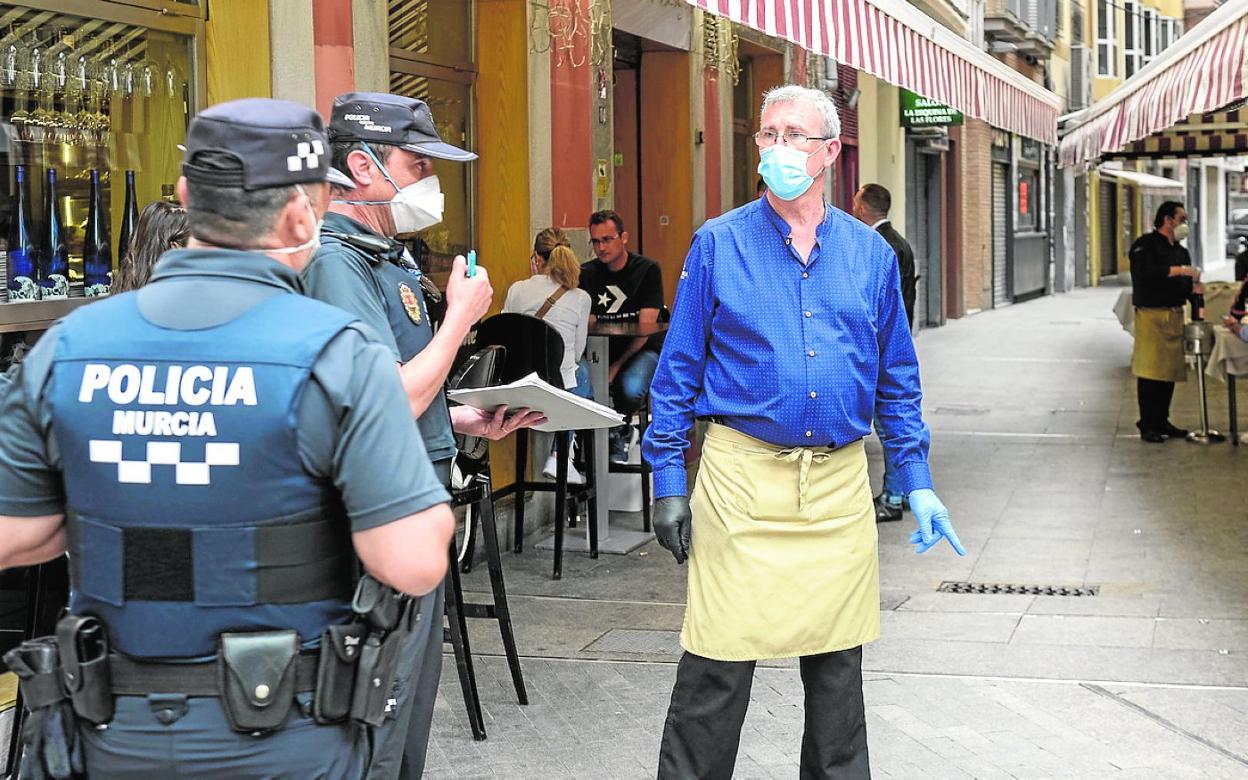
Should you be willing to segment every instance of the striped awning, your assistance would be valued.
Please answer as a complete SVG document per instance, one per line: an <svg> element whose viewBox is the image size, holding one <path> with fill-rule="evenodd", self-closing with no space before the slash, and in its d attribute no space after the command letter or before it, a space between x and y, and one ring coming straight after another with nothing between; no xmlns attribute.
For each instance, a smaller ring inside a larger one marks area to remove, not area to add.
<svg viewBox="0 0 1248 780"><path fill-rule="evenodd" d="M1161 159L1185 157L1248 156L1248 104L1238 109L1191 116L1161 131L1128 143L1117 151L1101 155L1103 159Z"/></svg>
<svg viewBox="0 0 1248 780"><path fill-rule="evenodd" d="M1061 98L955 34L904 0L685 0L692 5L844 63L883 80L949 106L997 127L1049 144L1054 144Z"/></svg>
<svg viewBox="0 0 1248 780"><path fill-rule="evenodd" d="M1160 152L1165 145L1165 156L1199 156L1205 154L1225 154L1223 142L1235 143L1235 128L1219 128L1231 133L1204 134L1199 130L1174 134L1167 142L1161 139L1176 124L1206 124L1200 116L1235 114L1228 110L1248 97L1248 0L1228 0L1158 57L1093 106L1062 118L1062 139L1059 150L1059 166L1085 169L1101 157L1142 155L1138 152Z"/></svg>

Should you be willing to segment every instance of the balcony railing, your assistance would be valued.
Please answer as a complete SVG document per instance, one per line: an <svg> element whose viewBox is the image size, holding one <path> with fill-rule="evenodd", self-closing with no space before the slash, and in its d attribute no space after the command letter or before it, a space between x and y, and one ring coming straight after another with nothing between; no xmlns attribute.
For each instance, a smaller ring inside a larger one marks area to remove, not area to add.
<svg viewBox="0 0 1248 780"><path fill-rule="evenodd" d="M1013 51L1040 59L1046 59L1053 49L1057 35L1057 0L989 0L986 6L984 23L985 37L992 44L999 43L1007 45L992 47L996 51Z"/></svg>

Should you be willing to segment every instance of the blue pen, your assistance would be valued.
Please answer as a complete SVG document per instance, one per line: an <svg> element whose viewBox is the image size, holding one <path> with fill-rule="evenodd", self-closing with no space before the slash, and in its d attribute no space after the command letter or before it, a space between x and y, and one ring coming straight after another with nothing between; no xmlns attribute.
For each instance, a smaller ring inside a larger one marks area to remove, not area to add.
<svg viewBox="0 0 1248 780"><path fill-rule="evenodd" d="M467 270L466 275L471 278L475 276L477 254L475 249L469 251L467 257Z"/></svg>

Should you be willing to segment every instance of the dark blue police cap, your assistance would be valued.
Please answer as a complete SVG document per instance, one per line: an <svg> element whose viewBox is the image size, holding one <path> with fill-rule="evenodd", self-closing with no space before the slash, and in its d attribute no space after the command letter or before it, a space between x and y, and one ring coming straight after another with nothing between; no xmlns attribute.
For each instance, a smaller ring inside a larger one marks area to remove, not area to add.
<svg viewBox="0 0 1248 780"><path fill-rule="evenodd" d="M214 105L193 117L187 132L182 169L183 175L191 182L227 187L240 187L247 191L300 184L327 182L350 185L350 180L330 167L330 154L322 117L316 111L296 102L262 98L247 98ZM240 162L241 170L222 170L196 164L196 155L206 150L230 155Z"/></svg>
<svg viewBox="0 0 1248 780"><path fill-rule="evenodd" d="M382 143L399 147L412 152L430 157L464 163L478 158L476 154L444 142L437 131L428 105L422 100L385 93L353 92L336 97L333 105L329 127L329 137L334 141L346 140Z"/></svg>

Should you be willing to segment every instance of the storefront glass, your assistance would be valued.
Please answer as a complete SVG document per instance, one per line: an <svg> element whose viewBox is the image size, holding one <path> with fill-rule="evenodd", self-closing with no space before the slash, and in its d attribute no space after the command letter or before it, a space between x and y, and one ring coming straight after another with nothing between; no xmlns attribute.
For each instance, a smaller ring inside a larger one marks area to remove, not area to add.
<svg viewBox="0 0 1248 780"><path fill-rule="evenodd" d="M179 172L180 150L192 104L192 37L105 19L0 3L0 196L0 218L4 219L5 257L22 248L7 246L13 240L19 165L25 177L24 209L34 252L43 252L50 219L45 201L49 171L55 171L55 199L52 203L68 254L68 297L83 297L83 247L93 172L98 173L100 217L105 224L114 268L117 261L127 171L133 171L137 207L162 197L171 197Z"/></svg>
<svg viewBox="0 0 1248 780"><path fill-rule="evenodd" d="M472 36L473 2L431 3L422 0L388 0L391 63L390 88L393 93L421 99L429 105L440 135L445 142L475 151L472 128L475 73ZM421 258L426 271L441 281L455 255L465 253L474 246L474 165L436 160L434 166L445 197L445 211L442 222L416 236L426 246Z"/></svg>

